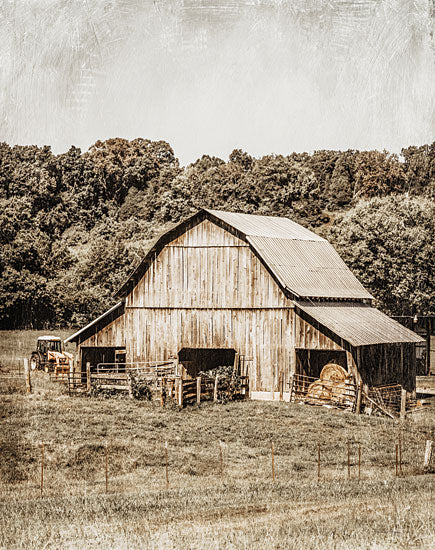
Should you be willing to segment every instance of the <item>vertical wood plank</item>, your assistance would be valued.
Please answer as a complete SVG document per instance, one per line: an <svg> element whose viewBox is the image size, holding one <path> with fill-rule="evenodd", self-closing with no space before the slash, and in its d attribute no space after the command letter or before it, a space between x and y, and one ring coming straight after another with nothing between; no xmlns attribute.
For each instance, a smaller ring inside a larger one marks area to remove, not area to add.
<svg viewBox="0 0 435 550"><path fill-rule="evenodd" d="M196 380L196 400L197 404L200 404L201 400L201 378L199 375Z"/></svg>
<svg viewBox="0 0 435 550"><path fill-rule="evenodd" d="M29 364L29 360L26 358L24 358L24 373L26 388L26 393L32 393L31 377Z"/></svg>
<svg viewBox="0 0 435 550"><path fill-rule="evenodd" d="M86 372L87 388L87 392L90 393L91 391L91 369L90 362L87 362L86 365Z"/></svg>

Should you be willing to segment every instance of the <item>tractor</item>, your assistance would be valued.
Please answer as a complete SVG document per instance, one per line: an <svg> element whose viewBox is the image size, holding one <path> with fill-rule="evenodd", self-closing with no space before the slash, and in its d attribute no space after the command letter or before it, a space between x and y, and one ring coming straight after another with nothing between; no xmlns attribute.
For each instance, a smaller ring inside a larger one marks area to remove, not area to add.
<svg viewBox="0 0 435 550"><path fill-rule="evenodd" d="M44 370L45 372L64 373L68 372L70 363L73 359L73 355L64 351L61 339L59 337L51 336L42 336L37 338L37 350L31 353L30 366L32 370Z"/></svg>

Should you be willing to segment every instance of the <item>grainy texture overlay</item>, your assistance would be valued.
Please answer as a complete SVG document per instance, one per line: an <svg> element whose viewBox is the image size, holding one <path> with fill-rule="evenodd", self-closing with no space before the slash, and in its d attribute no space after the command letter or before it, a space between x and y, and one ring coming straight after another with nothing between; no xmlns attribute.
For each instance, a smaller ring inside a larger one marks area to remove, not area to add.
<svg viewBox="0 0 435 550"><path fill-rule="evenodd" d="M267 550L430 550L435 541L435 258L433 242L435 211L435 0L0 0L0 550L72 549Z"/></svg>

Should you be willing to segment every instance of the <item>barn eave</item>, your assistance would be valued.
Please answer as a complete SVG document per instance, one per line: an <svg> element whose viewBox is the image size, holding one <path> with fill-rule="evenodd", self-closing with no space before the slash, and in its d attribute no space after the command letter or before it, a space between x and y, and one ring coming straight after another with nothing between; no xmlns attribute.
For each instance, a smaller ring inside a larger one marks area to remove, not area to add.
<svg viewBox="0 0 435 550"><path fill-rule="evenodd" d="M65 339L65 343L71 342L80 343L86 340L104 328L123 314L125 310L124 305L124 301L119 301L118 303L84 327L72 335Z"/></svg>
<svg viewBox="0 0 435 550"><path fill-rule="evenodd" d="M295 301L295 311L302 318L329 336L344 348L390 344L415 344L425 341L420 336L378 310L363 302L307 301Z"/></svg>

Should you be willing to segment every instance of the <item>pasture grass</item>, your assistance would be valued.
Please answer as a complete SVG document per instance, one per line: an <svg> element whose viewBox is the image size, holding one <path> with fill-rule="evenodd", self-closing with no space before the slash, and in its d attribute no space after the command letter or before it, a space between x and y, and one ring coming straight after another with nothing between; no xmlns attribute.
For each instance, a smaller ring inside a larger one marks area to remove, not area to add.
<svg viewBox="0 0 435 550"><path fill-rule="evenodd" d="M433 436L434 424L432 411L414 414L402 425L385 418L361 416L331 409L275 402L238 402L225 405L205 404L180 410L123 398L68 397L61 386L51 382L43 371L33 375L34 394L4 393L0 396L1 434L0 548L147 548L200 549L237 548L256 549L272 548L355 549L430 548L435 537L434 520L433 474L422 474L425 440ZM402 443L403 477L395 476L395 447L400 437ZM41 440L45 445L44 492L40 491L41 461ZM321 480L317 480L317 444L321 444ZM165 441L168 445L169 489L165 477ZM275 482L271 470L271 441L275 448ZM347 443L351 450L351 480L347 476ZM108 450L108 495L105 491L106 445ZM358 446L362 450L361 476L358 480ZM223 476L220 471L220 441L223 449Z"/></svg>
<svg viewBox="0 0 435 550"><path fill-rule="evenodd" d="M20 330L4 330L0 331L0 367L4 369L23 369L23 358L30 358L32 351L36 350L37 337L45 335L59 336L63 341L75 331L62 329L64 330L30 330L26 331ZM66 351L75 352L75 345L71 344L66 344Z"/></svg>

